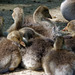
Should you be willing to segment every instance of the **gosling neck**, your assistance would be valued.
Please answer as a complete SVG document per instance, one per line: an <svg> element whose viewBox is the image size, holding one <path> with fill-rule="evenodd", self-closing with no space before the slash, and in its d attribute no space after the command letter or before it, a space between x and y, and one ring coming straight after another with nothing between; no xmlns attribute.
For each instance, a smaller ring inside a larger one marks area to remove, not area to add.
<svg viewBox="0 0 75 75"><path fill-rule="evenodd" d="M34 23L36 23L41 22L43 17L42 16L41 14L36 14L34 11L33 17Z"/></svg>
<svg viewBox="0 0 75 75"><path fill-rule="evenodd" d="M54 44L54 50L58 51L61 50L66 49L64 42L64 39L62 38L58 39L60 38L56 38L56 40Z"/></svg>
<svg viewBox="0 0 75 75"><path fill-rule="evenodd" d="M18 31L21 27L22 28L23 21L21 20L17 20L13 22L15 23L13 24Z"/></svg>
<svg viewBox="0 0 75 75"><path fill-rule="evenodd" d="M55 40L54 46L54 50L58 50L62 49L62 45L61 45L56 41Z"/></svg>

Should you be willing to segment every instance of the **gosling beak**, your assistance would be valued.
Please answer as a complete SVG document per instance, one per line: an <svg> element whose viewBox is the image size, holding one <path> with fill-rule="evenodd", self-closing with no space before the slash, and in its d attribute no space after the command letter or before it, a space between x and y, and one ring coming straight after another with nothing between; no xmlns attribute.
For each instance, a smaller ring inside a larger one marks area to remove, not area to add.
<svg viewBox="0 0 75 75"><path fill-rule="evenodd" d="M22 41L21 40L20 45L23 46L25 49L26 46L24 42Z"/></svg>
<svg viewBox="0 0 75 75"><path fill-rule="evenodd" d="M52 16L49 14L48 18L52 19Z"/></svg>
<svg viewBox="0 0 75 75"><path fill-rule="evenodd" d="M67 25L62 31L68 31Z"/></svg>
<svg viewBox="0 0 75 75"><path fill-rule="evenodd" d="M26 46L28 42L26 38L24 37L23 37L21 42L20 43L21 46L26 47Z"/></svg>

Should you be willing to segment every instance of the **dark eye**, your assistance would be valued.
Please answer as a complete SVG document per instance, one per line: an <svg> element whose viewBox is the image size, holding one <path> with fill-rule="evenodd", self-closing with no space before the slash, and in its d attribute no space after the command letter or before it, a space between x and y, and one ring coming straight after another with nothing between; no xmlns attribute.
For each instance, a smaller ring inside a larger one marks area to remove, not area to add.
<svg viewBox="0 0 75 75"><path fill-rule="evenodd" d="M44 12L48 12L48 9L45 9Z"/></svg>
<svg viewBox="0 0 75 75"><path fill-rule="evenodd" d="M19 36L17 39L20 41L20 40Z"/></svg>

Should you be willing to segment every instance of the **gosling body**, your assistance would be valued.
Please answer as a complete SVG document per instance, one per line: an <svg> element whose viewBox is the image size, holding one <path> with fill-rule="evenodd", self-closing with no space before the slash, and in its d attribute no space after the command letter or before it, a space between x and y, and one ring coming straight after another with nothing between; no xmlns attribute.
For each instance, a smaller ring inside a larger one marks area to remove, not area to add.
<svg viewBox="0 0 75 75"><path fill-rule="evenodd" d="M75 61L75 56L74 52L73 52L66 50L64 46L66 46L64 44L63 37L59 37L61 36L57 37L55 43L54 44L54 48L48 52L48 54L44 57L42 63L43 61L43 67L46 75L74 75L75 71L75 63L74 65Z"/></svg>
<svg viewBox="0 0 75 75"><path fill-rule="evenodd" d="M16 68L17 68L21 61L21 57L18 46L13 43L15 42L12 42L9 40L5 38L2 38L0 42L0 73L4 73L8 71L12 71ZM14 60L14 58L15 58L15 59Z"/></svg>

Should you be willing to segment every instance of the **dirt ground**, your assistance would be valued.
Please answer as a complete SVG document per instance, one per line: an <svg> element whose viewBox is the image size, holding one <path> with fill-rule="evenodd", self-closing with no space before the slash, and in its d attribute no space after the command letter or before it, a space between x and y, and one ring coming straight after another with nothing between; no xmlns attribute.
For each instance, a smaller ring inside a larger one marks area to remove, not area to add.
<svg viewBox="0 0 75 75"><path fill-rule="evenodd" d="M61 27L62 28L65 26L68 21L65 20L62 15L60 9L60 5L63 0L23 0L25 1L21 0L23 1L19 0L21 1L17 0L8 0L8 3L7 1L7 0L6 1L1 3L1 0L0 3L0 17L1 15L4 19L4 24L3 28L4 26L3 30L6 31L13 22L13 20L11 16L12 12L13 9L18 6L23 8L24 10L25 17L26 16L30 14L33 14L34 10L40 5L45 5L50 9L50 13L51 13L53 19L56 19L54 21L56 24L57 25ZM44 75L44 72L40 72L27 70L26 70L19 72L15 72L8 74L2 74L5 75ZM1 73L0 75L2 75Z"/></svg>

